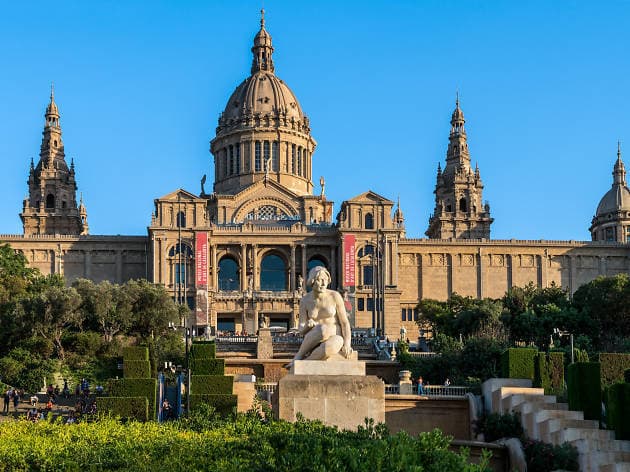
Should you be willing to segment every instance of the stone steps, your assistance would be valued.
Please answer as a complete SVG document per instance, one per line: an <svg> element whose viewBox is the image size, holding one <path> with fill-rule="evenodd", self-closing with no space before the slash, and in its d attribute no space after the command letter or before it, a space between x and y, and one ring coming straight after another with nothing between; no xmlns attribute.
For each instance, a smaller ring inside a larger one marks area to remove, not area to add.
<svg viewBox="0 0 630 472"><path fill-rule="evenodd" d="M562 429L568 428L583 429L599 429L599 422L594 420L559 418L550 418L539 423L538 428L539 435L540 440L549 443L552 441L551 434Z"/></svg>
<svg viewBox="0 0 630 472"><path fill-rule="evenodd" d="M566 404L546 404L544 410L536 409L532 410L532 405L527 405L527 413L521 413L521 422L528 436L532 438L536 438L540 436L539 425L544 421L551 419L556 419L563 418L569 420L583 420L583 412L573 411L568 410ZM548 409L551 407L555 407L552 409ZM524 407L521 411L525 410Z"/></svg>

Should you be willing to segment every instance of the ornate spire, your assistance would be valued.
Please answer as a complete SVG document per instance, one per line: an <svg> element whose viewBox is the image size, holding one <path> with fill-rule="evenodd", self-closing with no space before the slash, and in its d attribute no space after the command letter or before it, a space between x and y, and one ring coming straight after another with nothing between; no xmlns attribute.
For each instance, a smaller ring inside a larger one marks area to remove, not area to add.
<svg viewBox="0 0 630 472"><path fill-rule="evenodd" d="M254 44L252 48L253 58L251 73L253 74L259 71L265 71L274 72L274 68L272 56L273 50L272 42L270 34L266 31L265 26L264 9L261 9L260 29L254 39Z"/></svg>
<svg viewBox="0 0 630 472"><path fill-rule="evenodd" d="M46 126L59 126L59 115L58 108L55 102L54 97L54 83L51 83L50 101L46 109L46 115L45 113L46 121Z"/></svg>
<svg viewBox="0 0 630 472"><path fill-rule="evenodd" d="M621 158L620 140L618 142L617 159L614 166L613 173L614 180L613 181L613 185L626 185L626 173L625 166Z"/></svg>

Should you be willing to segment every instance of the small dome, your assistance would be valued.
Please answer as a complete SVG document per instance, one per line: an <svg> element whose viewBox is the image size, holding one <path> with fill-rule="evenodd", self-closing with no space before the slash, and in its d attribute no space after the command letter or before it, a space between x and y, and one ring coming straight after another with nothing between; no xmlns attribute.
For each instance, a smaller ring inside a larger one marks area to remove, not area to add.
<svg viewBox="0 0 630 472"><path fill-rule="evenodd" d="M630 189L625 185L615 184L602 198L596 210L596 216L599 217L619 211L630 211Z"/></svg>
<svg viewBox="0 0 630 472"><path fill-rule="evenodd" d="M247 115L273 116L280 115L290 120L293 118L300 121L304 119L304 114L295 96L286 84L272 73L265 71L258 71L240 84L232 94L221 118L228 122L232 120L239 121Z"/></svg>

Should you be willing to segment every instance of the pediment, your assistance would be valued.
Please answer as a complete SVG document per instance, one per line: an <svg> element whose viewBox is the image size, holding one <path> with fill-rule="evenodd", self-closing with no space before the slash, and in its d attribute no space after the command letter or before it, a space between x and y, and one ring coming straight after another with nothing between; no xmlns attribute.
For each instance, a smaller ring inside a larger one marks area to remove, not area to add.
<svg viewBox="0 0 630 472"><path fill-rule="evenodd" d="M260 181L248 187L239 193L233 196L234 211L230 220L235 223L240 223L248 219L248 216L257 215L253 218L258 218L258 212L262 211L267 215L263 218L275 219L269 214L276 215L280 219L284 219L291 220L300 219L301 211L301 197L282 186L271 181Z"/></svg>
<svg viewBox="0 0 630 472"><path fill-rule="evenodd" d="M358 195L346 201L346 202L351 203L370 203L389 204L393 206L394 202L370 190L367 191Z"/></svg>
<svg viewBox="0 0 630 472"><path fill-rule="evenodd" d="M155 199L161 201L182 201L180 202L189 201L187 202L198 200L203 200L202 198L187 191L181 188L176 190L163 196Z"/></svg>

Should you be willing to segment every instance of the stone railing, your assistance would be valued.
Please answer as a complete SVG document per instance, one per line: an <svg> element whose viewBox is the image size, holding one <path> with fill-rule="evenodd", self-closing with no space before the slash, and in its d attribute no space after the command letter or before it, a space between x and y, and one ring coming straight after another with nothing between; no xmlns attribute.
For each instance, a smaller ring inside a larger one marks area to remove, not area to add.
<svg viewBox="0 0 630 472"><path fill-rule="evenodd" d="M276 391L278 383L276 382L257 382L255 385L256 393L260 396L261 391L262 392L269 392L269 394L273 394Z"/></svg>
<svg viewBox="0 0 630 472"><path fill-rule="evenodd" d="M412 357L426 358L435 357L440 355L440 353L434 352L425 352L409 351L406 353Z"/></svg>
<svg viewBox="0 0 630 472"><path fill-rule="evenodd" d="M242 336L242 335L237 336L235 335L220 335L215 337L215 342L220 343L236 343L240 344L245 343L256 343L258 340L257 336L253 335Z"/></svg>

